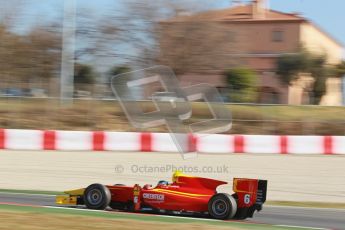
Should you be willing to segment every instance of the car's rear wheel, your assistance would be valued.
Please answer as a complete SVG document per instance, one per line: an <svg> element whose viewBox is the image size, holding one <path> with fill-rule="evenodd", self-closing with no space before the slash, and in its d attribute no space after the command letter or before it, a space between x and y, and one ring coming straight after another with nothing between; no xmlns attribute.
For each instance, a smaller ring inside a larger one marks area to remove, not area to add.
<svg viewBox="0 0 345 230"><path fill-rule="evenodd" d="M237 209L237 205L236 201L233 197L228 194L224 193L219 193L217 194L216 194L209 200L208 205L208 211L211 216L212 217L216 219L230 219L234 217L236 213Z"/></svg>
<svg viewBox="0 0 345 230"><path fill-rule="evenodd" d="M110 203L111 201L111 194L109 190L106 186L99 184L92 184L85 189L84 196L84 202L87 208L91 209L102 210L106 209Z"/></svg>

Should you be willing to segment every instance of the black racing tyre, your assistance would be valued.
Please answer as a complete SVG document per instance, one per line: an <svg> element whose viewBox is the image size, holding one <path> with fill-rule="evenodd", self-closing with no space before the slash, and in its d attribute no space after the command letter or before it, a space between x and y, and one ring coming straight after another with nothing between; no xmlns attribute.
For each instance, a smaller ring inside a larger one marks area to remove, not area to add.
<svg viewBox="0 0 345 230"><path fill-rule="evenodd" d="M243 220L248 218L248 212L249 208L239 208L237 211L236 215L235 215L234 219Z"/></svg>
<svg viewBox="0 0 345 230"><path fill-rule="evenodd" d="M109 205L111 201L111 194L108 188L105 186L101 184L92 184L85 189L83 199L84 197L84 202L87 208L91 209L102 210L106 209Z"/></svg>
<svg viewBox="0 0 345 230"><path fill-rule="evenodd" d="M234 215L234 219L242 220L246 219L248 215L247 216L248 208L238 208L235 217ZM238 194L234 193L233 195L232 193L232 197L237 201L238 201Z"/></svg>
<svg viewBox="0 0 345 230"><path fill-rule="evenodd" d="M216 219L220 219L224 220L226 219L230 219L234 217L237 211L237 204L235 199L231 195L224 193L218 193L211 197L211 198L208 203L208 211L211 217L215 218Z"/></svg>

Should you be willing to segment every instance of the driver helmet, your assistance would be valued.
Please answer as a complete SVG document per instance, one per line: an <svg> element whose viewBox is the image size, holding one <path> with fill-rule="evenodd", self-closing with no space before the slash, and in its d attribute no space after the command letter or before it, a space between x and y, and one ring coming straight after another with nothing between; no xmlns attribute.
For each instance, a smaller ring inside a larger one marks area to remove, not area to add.
<svg viewBox="0 0 345 230"><path fill-rule="evenodd" d="M169 185L169 182L164 180L160 180L158 183L158 185L165 185L165 186Z"/></svg>

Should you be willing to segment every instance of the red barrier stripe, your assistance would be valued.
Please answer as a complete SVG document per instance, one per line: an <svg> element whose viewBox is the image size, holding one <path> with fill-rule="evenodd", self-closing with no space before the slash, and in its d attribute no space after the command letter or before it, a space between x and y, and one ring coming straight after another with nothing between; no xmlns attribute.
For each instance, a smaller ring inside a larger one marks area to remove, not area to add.
<svg viewBox="0 0 345 230"><path fill-rule="evenodd" d="M54 131L44 131L43 143L44 141L43 146L44 150L55 150L56 148L56 132Z"/></svg>
<svg viewBox="0 0 345 230"><path fill-rule="evenodd" d="M280 136L280 153L283 154L287 154L288 152L288 137L286 136Z"/></svg>
<svg viewBox="0 0 345 230"><path fill-rule="evenodd" d="M196 152L197 150L196 146L197 144L197 137L192 134L189 134L188 138L190 139L188 140L189 146L189 152Z"/></svg>
<svg viewBox="0 0 345 230"><path fill-rule="evenodd" d="M152 134L150 133L141 133L140 141L141 147L141 151L146 152L151 152L152 150Z"/></svg>
<svg viewBox="0 0 345 230"><path fill-rule="evenodd" d="M244 136L239 135L235 135L234 138L234 152L237 153L244 153Z"/></svg>
<svg viewBox="0 0 345 230"><path fill-rule="evenodd" d="M4 149L5 147L5 130L4 129L0 129L0 149Z"/></svg>
<svg viewBox="0 0 345 230"><path fill-rule="evenodd" d="M96 131L92 133L94 134L92 136L93 146L93 150L96 151L103 151L104 149L104 145L105 135L103 131Z"/></svg>
<svg viewBox="0 0 345 230"><path fill-rule="evenodd" d="M324 154L330 155L328 154L333 154L333 140L332 136L324 136Z"/></svg>

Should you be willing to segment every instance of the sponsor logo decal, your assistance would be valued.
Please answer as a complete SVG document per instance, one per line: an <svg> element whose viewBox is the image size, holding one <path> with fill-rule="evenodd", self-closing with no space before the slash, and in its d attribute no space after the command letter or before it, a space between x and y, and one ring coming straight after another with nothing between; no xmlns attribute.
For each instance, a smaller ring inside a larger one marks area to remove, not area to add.
<svg viewBox="0 0 345 230"><path fill-rule="evenodd" d="M160 201L164 201L165 197L163 194L157 194L147 193L143 193L143 198L145 199L156 200Z"/></svg>

